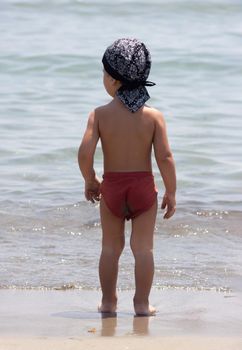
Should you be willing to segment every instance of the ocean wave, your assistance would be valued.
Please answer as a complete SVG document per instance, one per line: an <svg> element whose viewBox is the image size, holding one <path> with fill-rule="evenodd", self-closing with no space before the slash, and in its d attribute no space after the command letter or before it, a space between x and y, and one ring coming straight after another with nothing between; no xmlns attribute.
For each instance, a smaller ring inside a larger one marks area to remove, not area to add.
<svg viewBox="0 0 242 350"><path fill-rule="evenodd" d="M79 290L90 291L101 291L101 288L97 286L93 287L87 286L81 286L73 284L66 284L55 286L41 286L43 285L37 286L15 285L0 285L0 289L7 290L7 289L12 290L21 290L52 291L50 290L57 291ZM180 291L178 290L198 292L205 291L210 292L228 293L232 292L232 289L226 286L214 286L210 287L204 286L191 286L169 285L164 285L157 283L151 287L155 290L175 290ZM134 287L127 287L123 286L118 288L118 291L130 291L134 290Z"/></svg>
<svg viewBox="0 0 242 350"><path fill-rule="evenodd" d="M69 75L78 73L79 80L80 79L87 76L87 71L89 75L90 66L95 71L101 69L100 60L99 56L96 58L92 56L83 55L79 54L66 54L63 53L59 54L50 54L32 55L28 54L22 55L2 55L0 59L1 67L0 72L4 74L11 73L22 74L24 73L30 75L34 73L39 75L44 74L52 74L59 73L63 75L67 74Z"/></svg>

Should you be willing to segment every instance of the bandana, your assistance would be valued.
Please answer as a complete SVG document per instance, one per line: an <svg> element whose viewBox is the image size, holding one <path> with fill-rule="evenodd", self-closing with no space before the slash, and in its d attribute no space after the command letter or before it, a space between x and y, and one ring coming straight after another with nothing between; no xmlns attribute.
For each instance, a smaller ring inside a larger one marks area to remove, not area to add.
<svg viewBox="0 0 242 350"><path fill-rule="evenodd" d="M121 81L122 85L117 92L117 96L131 112L135 112L145 104L145 103L150 97L145 86L152 86L156 84L147 80L150 71L151 63L150 54L145 45L137 39L131 39L125 38L123 39L119 39L107 48L103 56L102 62L107 73L111 75L115 79Z"/></svg>

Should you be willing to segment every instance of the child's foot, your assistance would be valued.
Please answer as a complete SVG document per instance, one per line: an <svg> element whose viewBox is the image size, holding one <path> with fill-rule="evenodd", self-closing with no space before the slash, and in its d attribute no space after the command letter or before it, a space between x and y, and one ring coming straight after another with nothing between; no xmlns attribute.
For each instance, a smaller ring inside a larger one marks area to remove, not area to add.
<svg viewBox="0 0 242 350"><path fill-rule="evenodd" d="M105 313L116 313L117 305L116 301L115 303L104 303L102 302L98 307L98 312Z"/></svg>
<svg viewBox="0 0 242 350"><path fill-rule="evenodd" d="M134 304L134 308L135 310L136 316L154 316L156 314L156 310L152 305L146 304Z"/></svg>

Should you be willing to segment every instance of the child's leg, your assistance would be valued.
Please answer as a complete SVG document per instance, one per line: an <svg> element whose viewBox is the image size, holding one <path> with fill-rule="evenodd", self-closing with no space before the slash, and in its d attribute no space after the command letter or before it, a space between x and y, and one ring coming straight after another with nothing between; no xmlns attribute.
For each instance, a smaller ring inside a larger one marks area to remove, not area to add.
<svg viewBox="0 0 242 350"><path fill-rule="evenodd" d="M100 204L100 211L102 230L103 234L102 241L102 250L99 263L99 274L102 291L102 302L99 311L104 312L114 312L116 309L117 300L116 291L116 287L118 272L118 261L124 247L125 242L124 233L124 219L119 218L112 214L111 212L107 207L103 199L101 199Z"/></svg>
<svg viewBox="0 0 242 350"><path fill-rule="evenodd" d="M135 261L135 276L136 290L134 298L134 306L136 314L145 315L150 315L155 313L155 309L149 305L149 296L152 284L154 272L153 247L153 236L157 211L157 200L154 205L147 211L136 218L132 220L132 230L130 243L132 251L134 255Z"/></svg>

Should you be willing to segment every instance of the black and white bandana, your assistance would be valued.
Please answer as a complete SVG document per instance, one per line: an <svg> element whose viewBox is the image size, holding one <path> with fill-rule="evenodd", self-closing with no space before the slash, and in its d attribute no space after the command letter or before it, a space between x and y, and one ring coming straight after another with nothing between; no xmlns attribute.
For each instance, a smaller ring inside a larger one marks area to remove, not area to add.
<svg viewBox="0 0 242 350"><path fill-rule="evenodd" d="M147 81L151 65L151 61L150 54L146 47L143 43L136 39L123 38L117 40L107 48L103 56L102 62L107 73L111 75L115 79L121 81L122 85L117 92L118 97L131 112L135 112L145 104L145 103L150 97L145 86L153 86L155 83Z"/></svg>

